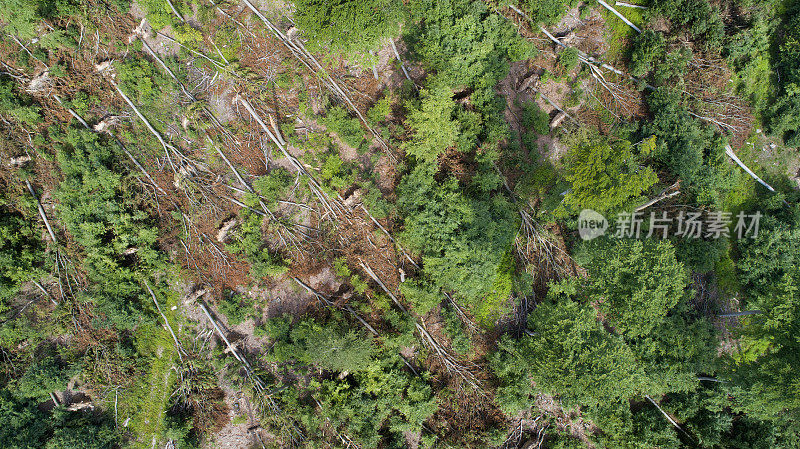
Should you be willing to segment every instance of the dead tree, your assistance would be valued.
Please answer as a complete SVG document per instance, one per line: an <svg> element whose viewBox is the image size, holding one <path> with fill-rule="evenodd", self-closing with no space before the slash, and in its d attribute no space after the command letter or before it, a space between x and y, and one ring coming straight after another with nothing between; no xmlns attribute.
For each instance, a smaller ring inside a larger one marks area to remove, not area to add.
<svg viewBox="0 0 800 449"><path fill-rule="evenodd" d="M726 154L746 172L754 179L770 191L775 193L775 189L764 181L759 177L739 159L733 151L730 145L726 145Z"/></svg>
<svg viewBox="0 0 800 449"><path fill-rule="evenodd" d="M640 29L626 18L625 16L620 13L603 0L597 0L600 5L607 9L619 18L625 23L632 28L638 33L641 33L641 29Z"/></svg>
<svg viewBox="0 0 800 449"><path fill-rule="evenodd" d="M396 163L396 158L386 143L358 109L347 94L323 67L311 53L306 50L302 43L290 39L268 19L248 0L242 0L247 7L257 16L278 39L289 49L291 53L313 73L322 80L325 85L338 97L345 101L356 114L360 120L380 144L388 156Z"/></svg>
<svg viewBox="0 0 800 449"><path fill-rule="evenodd" d="M422 344L434 352L448 373L457 375L482 395L485 395L479 384L479 382L472 372L447 351L428 331L424 321L410 312L397 298L367 264L362 261L360 265L364 270L381 288L390 298L400 310L414 320L415 327L420 335Z"/></svg>

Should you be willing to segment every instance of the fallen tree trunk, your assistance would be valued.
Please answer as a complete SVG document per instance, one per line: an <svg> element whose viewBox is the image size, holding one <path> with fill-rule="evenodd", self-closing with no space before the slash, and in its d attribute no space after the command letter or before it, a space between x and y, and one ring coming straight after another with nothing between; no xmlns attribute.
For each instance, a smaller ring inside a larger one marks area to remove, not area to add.
<svg viewBox="0 0 800 449"><path fill-rule="evenodd" d="M43 221L45 225L49 235L54 243L58 245L58 242L40 201L33 188L29 181L25 180L26 185L30 193L34 198L36 202L37 206L38 212Z"/></svg>
<svg viewBox="0 0 800 449"><path fill-rule="evenodd" d="M381 145L389 157L396 163L396 159L386 143L369 123L363 115L354 104L350 98L323 67L311 53L307 51L301 43L295 42L290 39L258 10L249 0L242 0L245 4L295 56L326 84L333 93L338 96L346 102L374 137Z"/></svg>
<svg viewBox="0 0 800 449"><path fill-rule="evenodd" d="M168 321L167 318L162 311L154 293L146 279L144 283L156 306L157 310L161 316L164 322L166 327L170 333L175 344L179 359L183 364L183 358L182 354L184 351L181 345L178 340L176 335Z"/></svg>
<svg viewBox="0 0 800 449"><path fill-rule="evenodd" d="M645 395L646 399L654 405L671 424L685 435L692 441L694 440L686 431L679 426L677 422L658 405L649 395Z"/></svg>
<svg viewBox="0 0 800 449"><path fill-rule="evenodd" d="M641 34L641 30L615 9L603 0L597 0L600 5L607 9L636 31Z"/></svg>
<svg viewBox="0 0 800 449"><path fill-rule="evenodd" d="M733 151L731 146L727 144L726 149L726 154L754 179L770 191L775 193L775 189L764 181L759 177L738 158Z"/></svg>

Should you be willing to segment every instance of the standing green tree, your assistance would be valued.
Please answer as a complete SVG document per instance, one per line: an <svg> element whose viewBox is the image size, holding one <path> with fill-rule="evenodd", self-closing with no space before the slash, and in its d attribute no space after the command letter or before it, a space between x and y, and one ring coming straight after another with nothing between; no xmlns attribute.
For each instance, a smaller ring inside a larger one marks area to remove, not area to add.
<svg viewBox="0 0 800 449"><path fill-rule="evenodd" d="M634 154L631 146L628 142L617 143L613 146L607 142L597 142L573 148L567 157L565 178L573 186L564 199L565 206L574 213L586 208L602 213L614 212L638 197L657 182L658 178L651 168L642 166L639 156Z"/></svg>
<svg viewBox="0 0 800 449"><path fill-rule="evenodd" d="M596 302L601 313L605 318L620 334L630 337L647 335L657 326L663 322L668 313L681 299L685 298L685 290L688 284L688 277L685 268L676 260L674 247L667 241L615 240L609 243L602 244L595 253L593 259L588 265L589 285L586 290L590 301Z"/></svg>
<svg viewBox="0 0 800 449"><path fill-rule="evenodd" d="M499 195L480 193L468 196L460 186L457 180L451 177L440 183L434 179L435 166L420 165L404 177L398 190L398 208L406 217L405 228L400 238L411 248L423 254L423 271L436 287L456 293L457 298L465 301L479 320L485 324L491 323L502 314L510 291L508 272L512 267L506 256L514 238L515 220L514 210L508 200Z"/></svg>
<svg viewBox="0 0 800 449"><path fill-rule="evenodd" d="M399 26L405 15L403 3L397 0L342 0L333 2L322 0L294 0L296 11L294 19L299 29L303 30L310 42L310 47L314 50L327 50L346 56L361 56L381 45L384 40L399 34Z"/></svg>
<svg viewBox="0 0 800 449"><path fill-rule="evenodd" d="M598 320L596 311L590 305L583 305L569 299L563 299L556 302L547 302L539 305L528 319L529 334L515 340L504 336L492 360L492 368L503 384L498 391L498 402L507 413L523 408L526 398L534 392L531 388L531 382L535 383L537 388L551 395L558 395L566 406L581 405L595 405L607 402L623 401L648 391L649 382L633 351L627 347L621 338L606 331Z"/></svg>
<svg viewBox="0 0 800 449"><path fill-rule="evenodd" d="M413 138L404 145L405 151L424 163L431 163L435 161L438 155L454 144L459 135L459 122L453 119L456 105L452 98L452 91L443 85L422 90L421 95L421 103L419 107L410 106L407 121L413 132Z"/></svg>
<svg viewBox="0 0 800 449"><path fill-rule="evenodd" d="M644 76L653 69L654 64L663 59L666 48L666 43L661 33L650 30L646 30L640 34L637 34L634 38L631 53L631 73L633 76L640 77Z"/></svg>

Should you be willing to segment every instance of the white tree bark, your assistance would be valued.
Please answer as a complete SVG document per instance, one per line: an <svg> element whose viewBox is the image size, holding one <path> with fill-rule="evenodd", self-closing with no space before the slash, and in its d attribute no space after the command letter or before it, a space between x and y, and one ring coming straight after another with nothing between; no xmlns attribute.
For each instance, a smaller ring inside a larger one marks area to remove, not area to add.
<svg viewBox="0 0 800 449"><path fill-rule="evenodd" d="M775 192L775 189L764 181L759 177L738 158L733 151L730 145L726 145L726 154L744 170L754 179L765 187L771 192Z"/></svg>
<svg viewBox="0 0 800 449"><path fill-rule="evenodd" d="M610 11L619 18L625 23L638 32L636 33L641 33L641 29L640 29L615 9L603 0L597 0L599 4Z"/></svg>

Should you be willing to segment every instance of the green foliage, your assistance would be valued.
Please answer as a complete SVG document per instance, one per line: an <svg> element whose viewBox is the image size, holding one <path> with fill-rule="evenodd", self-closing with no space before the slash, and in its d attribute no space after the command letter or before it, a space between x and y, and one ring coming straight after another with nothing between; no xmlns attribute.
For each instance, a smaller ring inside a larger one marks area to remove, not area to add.
<svg viewBox="0 0 800 449"><path fill-rule="evenodd" d="M631 55L631 73L633 76L640 77L644 76L654 68L654 63L658 63L664 56L666 45L665 41L661 33L650 30L645 30L642 34L637 34L633 41Z"/></svg>
<svg viewBox="0 0 800 449"><path fill-rule="evenodd" d="M572 70L579 62L579 54L577 49L573 47L569 47L558 54L558 62L562 68L564 72L568 72Z"/></svg>
<svg viewBox="0 0 800 449"><path fill-rule="evenodd" d="M651 19L658 16L666 17L675 29L684 29L692 35L697 41L710 48L720 44L724 37L724 25L717 8L713 7L705 0L661 0L651 5L645 14Z"/></svg>
<svg viewBox="0 0 800 449"><path fill-rule="evenodd" d="M37 35L37 27L43 18L39 14L37 0L18 0L14 1L8 0L0 3L0 18L6 25L4 31L10 34L16 35L25 40L33 38Z"/></svg>
<svg viewBox="0 0 800 449"><path fill-rule="evenodd" d="M627 402L602 404L589 408L585 414L604 431L594 435L593 439L602 447L617 447L629 449L680 449L680 441L674 429L665 424L664 417L651 406L643 405L641 410L633 411Z"/></svg>
<svg viewBox="0 0 800 449"><path fill-rule="evenodd" d="M594 258L587 268L590 280L588 292L592 301L597 301L599 309L605 319L621 334L633 337L646 335L662 323L668 313L684 296L684 290L688 284L687 273L683 266L676 261L674 247L667 241L659 241L615 240L614 242L603 246L594 253Z"/></svg>
<svg viewBox="0 0 800 449"><path fill-rule="evenodd" d="M496 95L494 86L508 72L508 60L525 59L533 54L532 46L523 40L504 18L494 13L482 2L470 0L435 1L414 2L411 7L412 15L422 20L408 25L404 38L412 57L421 61L434 75L420 95L420 104L410 103L407 123L412 131L412 139L406 145L406 152L414 157L412 170L404 176L398 189L398 212L405 217L405 229L401 237L414 250L422 253L426 290L432 287L455 293L456 299L465 303L481 324L488 326L507 310L512 267L504 262L512 240L515 217L511 204L501 195L491 195L492 191L502 186L502 179L495 168L500 143L510 135L502 113L506 103ZM462 185L444 169L438 173L435 162L440 154L452 148L463 154L463 162L475 165L475 173ZM433 296L414 291L410 294L425 311L434 304Z"/></svg>
<svg viewBox="0 0 800 449"><path fill-rule="evenodd" d="M234 234L234 238L226 245L229 251L243 256L250 264L250 277L256 281L264 279L277 278L283 276L288 270L289 260L281 257L268 249L262 235L262 218L246 209L243 209L240 214L241 224ZM276 174L275 178L265 180L258 189L275 187L276 179L281 176ZM268 200L273 192L265 190Z"/></svg>
<svg viewBox="0 0 800 449"><path fill-rule="evenodd" d="M77 15L81 13L80 3L74 0L3 0L0 4L0 18L5 24L5 32L16 35L23 40L29 40L39 35L37 28L43 20Z"/></svg>
<svg viewBox="0 0 800 449"><path fill-rule="evenodd" d="M360 184L365 191L362 195L362 200L363 204L376 219L383 219L393 215L395 211L394 204L385 199L382 191L372 182L364 182Z"/></svg>
<svg viewBox="0 0 800 449"><path fill-rule="evenodd" d="M335 259L333 263L335 272L339 276L349 280L355 291L361 294L364 294L368 288L367 283L357 274L352 272L347 264L346 258L340 257Z"/></svg>
<svg viewBox="0 0 800 449"><path fill-rule="evenodd" d="M525 335L516 341L504 336L492 358L492 368L503 384L498 390L497 400L504 411L509 414L528 406L535 391L530 388L530 381L536 382L537 388L549 394L558 395L566 406L581 404L593 405L624 400L642 393L648 384L642 369L637 363L635 355L620 338L605 331L597 319L597 314L591 307L569 300L541 303L528 318L528 327L533 335Z"/></svg>
<svg viewBox="0 0 800 449"><path fill-rule="evenodd" d="M5 388L0 393L0 446L10 449L110 449L120 444L120 439L114 430L113 421L103 414L93 414L81 411L73 412L59 407L48 413L41 411L34 402L30 402L13 397Z"/></svg>
<svg viewBox="0 0 800 449"><path fill-rule="evenodd" d="M567 157L565 179L572 184L571 190L564 199L564 205L574 213L587 208L600 212L601 214L618 211L632 200L637 198L659 180L654 171L648 167L642 167L639 157L633 153L631 145L627 142L615 143L613 147L607 142L600 141L586 144L573 148Z"/></svg>
<svg viewBox="0 0 800 449"><path fill-rule="evenodd" d="M148 60L141 58L130 58L116 64L117 76L118 82L121 90L127 94L138 106L152 106L162 97L162 93L158 87L166 84L166 80L161 72L157 71L153 64Z"/></svg>
<svg viewBox="0 0 800 449"><path fill-rule="evenodd" d="M299 326L292 331L292 337L294 341L302 341L305 346L305 353L299 357L301 362L317 365L325 369L337 372L347 371L352 372L361 371L367 369L373 350L372 341L354 330L343 332L331 326L323 327L318 325L309 327Z"/></svg>
<svg viewBox="0 0 800 449"><path fill-rule="evenodd" d="M58 408L53 413L53 419L55 423L52 436L45 445L45 449L110 449L119 444L119 438L115 430L113 421L106 416L95 417L85 412L72 412Z"/></svg>
<svg viewBox="0 0 800 449"><path fill-rule="evenodd" d="M519 36L516 29L503 17L492 12L484 2L472 0L423 0L414 2L409 6L413 16L424 19L405 28L404 38L412 55L438 74L436 78L445 85L455 87L465 86L476 90L469 98L478 109L492 107L496 97L493 87L508 71L508 60L515 61L533 57L535 51L532 45Z"/></svg>
<svg viewBox="0 0 800 449"><path fill-rule="evenodd" d="M438 408L436 400L432 395L431 388L420 379L403 370L404 366L396 356L376 360L369 365L368 369L354 374L352 379L323 381L319 388L319 397L326 415L336 427L342 427L346 434L354 436L366 447L377 447L382 438L381 429L386 427L393 443L398 444L404 440L402 432L418 432L422 430L422 425Z"/></svg>
<svg viewBox="0 0 800 449"><path fill-rule="evenodd" d="M449 178L440 184L433 179L430 166L419 166L404 177L398 189L398 208L406 218L405 229L401 237L412 248L423 253L423 272L430 277L433 284L448 291L453 291L475 310L481 307L482 301L489 296L504 294L504 284L497 279L506 273L502 263L514 237L515 217L512 207L506 199L497 195L491 197L487 194L470 198L465 195L455 179ZM489 322L495 318L501 309L483 310L483 317Z"/></svg>
<svg viewBox="0 0 800 449"><path fill-rule="evenodd" d="M545 25L550 25L556 23L561 16L569 9L577 3L575 0L522 0L523 8L534 23L541 23Z"/></svg>
<svg viewBox="0 0 800 449"><path fill-rule="evenodd" d="M355 181L355 173L351 164L347 164L343 161L338 153L334 152L329 152L322 155L322 165L320 168L320 178L330 186L332 193L339 189L344 189L352 185Z"/></svg>
<svg viewBox="0 0 800 449"><path fill-rule="evenodd" d="M376 49L384 40L394 37L399 31L399 25L405 16L402 2L395 0L346 0L335 2L315 0L294 0L296 13L294 19L298 27L305 32L304 36L309 39L309 48L316 50L325 50L349 57L363 57L367 51Z"/></svg>
<svg viewBox="0 0 800 449"><path fill-rule="evenodd" d="M1 389L0 394L0 443L4 447L12 449L33 449L41 447L41 443L49 431L49 427L42 412L32 404L13 397L7 389Z"/></svg>
<svg viewBox="0 0 800 449"><path fill-rule="evenodd" d="M327 370L337 372L353 372L367 369L374 352L373 341L355 330L348 330L339 323L333 321L323 324L311 319L306 319L293 326L289 332L285 320L268 329L275 334L270 334L276 341L271 358L281 362L295 361L305 365L314 365Z"/></svg>
<svg viewBox="0 0 800 449"><path fill-rule="evenodd" d="M65 366L53 357L48 357L30 365L26 371L14 384L14 394L20 398L46 400L51 392L60 391L65 389L70 378L76 373L76 369Z"/></svg>
<svg viewBox="0 0 800 449"><path fill-rule="evenodd" d="M800 264L800 229L796 226L780 221L773 216L767 216L760 220L760 228L758 238L742 240L738 242L741 258L738 262L740 280L748 289L760 294L768 293L778 280L783 280L787 275L794 276L797 268Z"/></svg>
<svg viewBox="0 0 800 449"><path fill-rule="evenodd" d="M538 135L547 135L550 131L550 116L545 112L533 101L529 101L524 104L522 110L522 123L526 128L534 130Z"/></svg>
<svg viewBox="0 0 800 449"><path fill-rule="evenodd" d="M691 239L675 238L672 240L675 246L677 258L682 263L688 268L697 273L706 273L713 270L718 261L725 257L729 249L729 243L727 238L722 237L717 239Z"/></svg>
<svg viewBox="0 0 800 449"><path fill-rule="evenodd" d="M656 136L657 142L652 158L665 166L680 178L682 191L691 193L700 204L721 205L727 191L735 186L736 178L730 165L726 163L724 153L725 141L713 128L692 118L681 99L680 94L665 87L661 87L649 95L647 99L648 105L653 114L653 120L643 125L641 131L642 136Z"/></svg>
<svg viewBox="0 0 800 449"><path fill-rule="evenodd" d="M449 307L442 308L442 315L445 325L445 329L451 341L451 345L456 353L465 355L470 353L472 349L472 344L464 325L457 313Z"/></svg>
<svg viewBox="0 0 800 449"><path fill-rule="evenodd" d="M253 182L253 188L260 196L263 202L269 207L273 207L277 206L277 202L287 196L287 192L289 188L293 183L293 179L290 173L285 169L281 167L275 167L266 175L260 177Z"/></svg>
<svg viewBox="0 0 800 449"><path fill-rule="evenodd" d="M426 281L413 279L405 282L400 285L400 289L403 295L413 306L416 312L421 315L425 315L432 309L440 304L444 297L438 288Z"/></svg>
<svg viewBox="0 0 800 449"><path fill-rule="evenodd" d="M149 304L151 300L141 285L139 272L154 269L164 263L155 246L157 234L146 211L135 205L131 193L135 190L129 188L127 175L123 174L118 164L124 158L116 145L89 131L69 129L66 134L59 137L57 159L64 178L52 194L58 201L55 213L65 228L83 251L83 266L89 279L93 282L91 296L108 318L121 328L131 328L141 319L140 303L143 299Z"/></svg>
<svg viewBox="0 0 800 449"><path fill-rule="evenodd" d="M18 291L21 284L42 274L39 267L43 260L43 251L42 244L35 229L30 221L24 219L22 215L13 212L0 202L0 313L5 312L9 308L6 302L12 298Z"/></svg>
<svg viewBox="0 0 800 449"><path fill-rule="evenodd" d="M214 35L214 40L215 44L226 60L231 61L236 61L238 58L238 52L241 46L241 39L235 26L232 25L228 26L224 26L217 29Z"/></svg>
<svg viewBox="0 0 800 449"><path fill-rule="evenodd" d="M229 325L236 326L240 324L253 316L255 303L251 297L230 291L226 289L219 303L219 309L226 317Z"/></svg>
<svg viewBox="0 0 800 449"><path fill-rule="evenodd" d="M98 103L97 97L89 96L85 91L79 91L70 100L63 100L64 107L72 109L79 115L83 116L88 112L90 107Z"/></svg>
<svg viewBox="0 0 800 449"><path fill-rule="evenodd" d="M769 100L777 84L772 72L771 44L781 20L776 20L774 8L766 2L750 6L750 20L747 27L739 30L727 40L724 50L729 64L736 72L734 82L738 95L749 101L759 116L769 116L769 109L772 104Z"/></svg>
<svg viewBox="0 0 800 449"><path fill-rule="evenodd" d="M654 65L653 77L654 81L657 85L665 85L671 83L681 82L687 68L687 64L692 60L692 52L689 48L683 47L682 48L666 53L659 64Z"/></svg>
<svg viewBox="0 0 800 449"><path fill-rule="evenodd" d="M335 272L337 276L344 277L349 277L352 273L347 264L346 258L340 257L335 259L333 263Z"/></svg>
<svg viewBox="0 0 800 449"><path fill-rule="evenodd" d="M413 129L413 138L404 145L405 152L426 163L431 163L436 160L439 155L454 144L459 135L459 122L453 118L456 105L452 98L452 92L448 87L441 86L422 90L421 95L422 100L420 107L410 107L406 123Z"/></svg>
<svg viewBox="0 0 800 449"><path fill-rule="evenodd" d="M272 336L277 339L270 356L273 360L290 364L294 371L302 370L302 365L313 365L337 375L314 378L305 386L292 382L294 388L283 391L280 398L310 435L315 435L332 426L365 447L394 446L404 441L403 432L420 432L423 424L438 408L430 387L423 380L404 369L404 365L395 352L377 348L363 332L352 329L335 314L330 321L320 322L308 319L302 320L289 331L283 326Z"/></svg>
<svg viewBox="0 0 800 449"><path fill-rule="evenodd" d="M346 110L339 106L335 106L328 109L326 115L320 118L321 123L324 124L329 131L333 132L347 145L358 150L363 148L367 141L363 138L364 132L360 122L357 118L351 118Z"/></svg>
<svg viewBox="0 0 800 449"><path fill-rule="evenodd" d="M289 339L291 330L292 320L291 315L285 314L283 316L271 318L264 321L262 325L259 327L262 331L262 335L270 336L272 338L277 341L284 341Z"/></svg>
<svg viewBox="0 0 800 449"><path fill-rule="evenodd" d="M780 418L788 411L795 420L800 414L800 396L798 392L797 378L792 373L800 368L800 348L796 337L800 324L800 273L798 259L800 255L800 221L794 212L787 214L778 201L773 204L760 204L771 214L761 219L761 227L758 238L737 241L741 257L738 263L739 279L749 297L743 308L750 310L760 310L762 314L747 317L741 330L742 334L739 353L735 357L736 365L733 377L744 390L738 406L752 417L774 420Z"/></svg>
<svg viewBox="0 0 800 449"><path fill-rule="evenodd" d="M37 124L41 121L40 110L38 106L34 105L30 97L16 93L14 80L6 77L0 77L0 113L7 114L21 122L32 126Z"/></svg>
<svg viewBox="0 0 800 449"><path fill-rule="evenodd" d="M387 94L387 95L379 99L367 112L366 116L370 123L376 124L388 120L392 112L392 105L393 97Z"/></svg>
<svg viewBox="0 0 800 449"><path fill-rule="evenodd" d="M779 78L780 92L773 98L774 103L769 109L769 116L768 125L771 132L783 138L787 145L800 148L800 4L796 2L788 2L784 13L783 34L778 36L778 51L774 70L780 74Z"/></svg>
<svg viewBox="0 0 800 449"><path fill-rule="evenodd" d="M160 30L166 26L171 25L177 28L181 23L174 13L169 3L165 0L143 0L138 4L146 12L148 21L156 30ZM184 6L182 0L170 0L173 6L180 12L185 12Z"/></svg>

